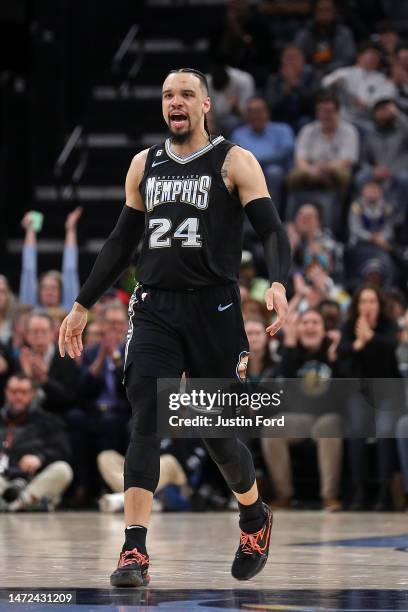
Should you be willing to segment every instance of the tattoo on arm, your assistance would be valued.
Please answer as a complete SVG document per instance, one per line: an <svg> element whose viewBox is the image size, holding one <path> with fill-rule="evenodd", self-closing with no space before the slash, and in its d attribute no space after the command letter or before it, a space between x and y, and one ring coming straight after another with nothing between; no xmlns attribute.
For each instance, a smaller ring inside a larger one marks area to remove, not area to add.
<svg viewBox="0 0 408 612"><path fill-rule="evenodd" d="M232 154L231 153L231 149L230 149L227 154L224 161L223 165L221 169L221 175L227 188L230 194L234 190L234 186L229 176L229 170L231 163Z"/></svg>

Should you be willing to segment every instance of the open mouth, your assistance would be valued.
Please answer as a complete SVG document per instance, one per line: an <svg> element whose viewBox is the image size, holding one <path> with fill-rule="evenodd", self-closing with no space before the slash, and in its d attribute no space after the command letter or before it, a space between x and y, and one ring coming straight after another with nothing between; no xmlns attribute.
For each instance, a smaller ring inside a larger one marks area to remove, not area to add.
<svg viewBox="0 0 408 612"><path fill-rule="evenodd" d="M170 122L171 126L177 129L179 129L187 126L188 120L188 118L186 114L179 111L170 114Z"/></svg>

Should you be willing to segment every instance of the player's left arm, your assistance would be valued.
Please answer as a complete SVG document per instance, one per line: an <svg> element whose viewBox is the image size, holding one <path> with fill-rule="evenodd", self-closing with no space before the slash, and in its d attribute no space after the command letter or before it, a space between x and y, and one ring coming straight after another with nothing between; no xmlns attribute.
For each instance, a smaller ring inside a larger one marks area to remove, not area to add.
<svg viewBox="0 0 408 612"><path fill-rule="evenodd" d="M286 231L280 219L275 206L269 194L263 172L258 162L252 153L239 147L233 147L229 152L230 157L225 174L232 185L238 190L239 198L252 225L263 243L266 263L269 275L271 286L265 293L265 301L268 309L276 311L277 316L272 325L267 328L268 334L273 335L281 328L286 319L288 307L285 287L291 262L291 250Z"/></svg>

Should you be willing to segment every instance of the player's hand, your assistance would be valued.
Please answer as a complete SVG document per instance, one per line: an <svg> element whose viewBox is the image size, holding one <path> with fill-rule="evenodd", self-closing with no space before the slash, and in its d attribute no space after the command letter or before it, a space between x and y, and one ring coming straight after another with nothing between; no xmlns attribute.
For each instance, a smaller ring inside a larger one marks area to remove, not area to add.
<svg viewBox="0 0 408 612"><path fill-rule="evenodd" d="M59 335L59 349L61 357L65 357L65 347L68 354L71 358L79 357L83 351L82 338L82 334L87 322L87 309L77 303L75 303L71 311L64 320L61 325Z"/></svg>
<svg viewBox="0 0 408 612"><path fill-rule="evenodd" d="M274 322L266 328L266 332L272 337L284 325L288 311L288 306L285 289L280 283L273 283L271 287L265 291L265 300L266 306L269 311L275 310L277 316Z"/></svg>

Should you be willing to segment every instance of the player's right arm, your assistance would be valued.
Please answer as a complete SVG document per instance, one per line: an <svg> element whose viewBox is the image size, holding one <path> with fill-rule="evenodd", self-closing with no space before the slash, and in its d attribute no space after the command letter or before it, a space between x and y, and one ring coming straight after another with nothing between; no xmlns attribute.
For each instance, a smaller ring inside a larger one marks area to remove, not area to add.
<svg viewBox="0 0 408 612"><path fill-rule="evenodd" d="M102 248L88 277L81 289L79 294L70 312L61 325L59 336L59 348L61 356L65 356L65 347L70 357L80 356L83 349L82 342L82 333L86 325L88 310L118 278L128 265L140 239L144 231L145 211L139 187L143 176L148 150L144 150L133 158L126 179L125 189L126 193L126 202L119 217L116 225Z"/></svg>

